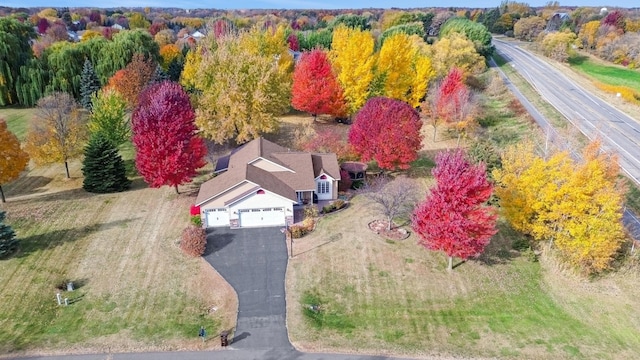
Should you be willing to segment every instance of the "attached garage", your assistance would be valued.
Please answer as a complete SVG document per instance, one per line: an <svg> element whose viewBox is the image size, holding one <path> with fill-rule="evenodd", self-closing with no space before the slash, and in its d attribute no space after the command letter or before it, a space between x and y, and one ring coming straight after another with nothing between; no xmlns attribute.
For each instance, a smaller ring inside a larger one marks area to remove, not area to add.
<svg viewBox="0 0 640 360"><path fill-rule="evenodd" d="M213 209L206 209L204 213L205 213L206 225L208 227L214 227L229 226L229 214L228 209L224 208L215 208Z"/></svg>
<svg viewBox="0 0 640 360"><path fill-rule="evenodd" d="M255 227L278 226L285 225L285 213L284 208L262 208L258 209L239 209L240 227Z"/></svg>

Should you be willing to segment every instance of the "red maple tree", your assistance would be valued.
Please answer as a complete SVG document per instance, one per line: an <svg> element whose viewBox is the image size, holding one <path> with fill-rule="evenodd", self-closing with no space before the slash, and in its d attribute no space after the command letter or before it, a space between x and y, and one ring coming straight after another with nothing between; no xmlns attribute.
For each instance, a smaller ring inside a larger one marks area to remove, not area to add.
<svg viewBox="0 0 640 360"><path fill-rule="evenodd" d="M412 161L416 160L418 151L421 147L422 137L421 133L422 121L417 111L406 103L398 100L382 97L376 97L368 100L355 117L354 122L349 132L349 141L356 153L360 154L362 161L376 160L380 168L391 170L398 168L407 169Z"/></svg>
<svg viewBox="0 0 640 360"><path fill-rule="evenodd" d="M179 84L167 81L150 85L141 95L139 104L133 113L132 120L133 142L137 151L135 160L138 171L146 182L152 187L156 188L165 185L173 186L178 193L178 185L191 181L196 174L197 170L205 165L206 146L203 139L196 135L197 128L194 123L195 114L187 94Z"/></svg>
<svg viewBox="0 0 640 360"><path fill-rule="evenodd" d="M291 33L287 38L287 42L290 50L294 51L298 51L300 50L299 41L297 36L295 33Z"/></svg>
<svg viewBox="0 0 640 360"><path fill-rule="evenodd" d="M412 218L412 228L420 237L419 243L430 250L443 251L449 256L448 270L452 270L453 257L467 259L481 254L493 235L497 232L496 226L497 215L494 209L484 204L492 194L493 186L487 179L484 164L475 165L470 162L462 150L439 153L436 157L436 167L431 171L437 183L427 196L425 201L419 204L414 211Z"/></svg>
<svg viewBox="0 0 640 360"><path fill-rule="evenodd" d="M335 153L339 161L339 162L357 159L357 155L354 152L351 145L347 141L345 135L335 128L328 128L319 130L312 136L306 139L299 144L300 149L307 152L328 153Z"/></svg>
<svg viewBox="0 0 640 360"><path fill-rule="evenodd" d="M344 117L346 114L346 104L343 95L343 91L332 69L327 54L322 50L316 49L302 55L298 64L296 65L293 76L292 97L292 106L298 110L308 112L314 115L314 121L317 114L327 114L337 117Z"/></svg>

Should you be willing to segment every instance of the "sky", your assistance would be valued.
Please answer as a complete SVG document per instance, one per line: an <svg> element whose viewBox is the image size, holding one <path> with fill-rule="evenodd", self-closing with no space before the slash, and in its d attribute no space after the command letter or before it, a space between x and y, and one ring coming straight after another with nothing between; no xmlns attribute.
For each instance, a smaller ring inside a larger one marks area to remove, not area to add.
<svg viewBox="0 0 640 360"><path fill-rule="evenodd" d="M499 6L502 0L439 0L427 1L405 0L315 0L310 1L294 0L242 0L226 1L170 0L117 0L98 2L94 0L0 0L0 6L17 7L145 7L169 7L190 9L201 8L228 9L331 9L386 8L448 7L489 8ZM561 6L625 7L640 7L638 0L617 0L613 2L600 0L567 0L559 2ZM544 6L549 0L537 0L531 1L519 0L535 7Z"/></svg>

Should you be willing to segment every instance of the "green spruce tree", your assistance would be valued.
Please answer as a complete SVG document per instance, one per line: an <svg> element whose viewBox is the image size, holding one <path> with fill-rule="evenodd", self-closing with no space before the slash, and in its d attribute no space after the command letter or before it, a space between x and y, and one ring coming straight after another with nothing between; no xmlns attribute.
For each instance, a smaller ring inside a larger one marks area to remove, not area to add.
<svg viewBox="0 0 640 360"><path fill-rule="evenodd" d="M85 157L82 170L84 175L83 187L86 191L94 193L104 193L119 192L127 190L130 186L131 182L126 176L126 171L124 162L113 144L103 136L99 134L91 138L85 150Z"/></svg>
<svg viewBox="0 0 640 360"><path fill-rule="evenodd" d="M0 210L0 258L3 258L13 253L18 247L18 241L13 230L11 226L3 224L5 217L5 212Z"/></svg>
<svg viewBox="0 0 640 360"><path fill-rule="evenodd" d="M160 65L157 65L153 77L153 82L156 83L165 81L170 79L169 75L164 71Z"/></svg>
<svg viewBox="0 0 640 360"><path fill-rule="evenodd" d="M80 93L80 102L82 106L86 109L91 111L92 107L92 103L91 98L101 87L99 79L90 61L87 58L84 63L83 69L81 74Z"/></svg>

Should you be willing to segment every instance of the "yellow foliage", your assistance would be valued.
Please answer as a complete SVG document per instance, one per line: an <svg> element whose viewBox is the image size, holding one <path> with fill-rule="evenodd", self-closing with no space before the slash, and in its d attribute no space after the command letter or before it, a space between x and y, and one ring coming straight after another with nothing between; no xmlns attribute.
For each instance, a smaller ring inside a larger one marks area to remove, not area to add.
<svg viewBox="0 0 640 360"><path fill-rule="evenodd" d="M632 88L625 86L611 85L602 83L596 81L595 84L598 88L604 91L615 94L619 93L621 97L627 101L635 104L640 106L640 92L639 92Z"/></svg>
<svg viewBox="0 0 640 360"><path fill-rule="evenodd" d="M94 30L87 30L82 34L82 38L81 40L82 42L87 41L93 38L103 36L101 32Z"/></svg>
<svg viewBox="0 0 640 360"><path fill-rule="evenodd" d="M378 62L377 67L378 72L385 75L384 92L384 96L404 101L409 102L410 89L414 82L415 76L413 69L413 64L417 52L415 48L411 46L409 36L403 33L398 33L386 39L381 49L377 58Z"/></svg>
<svg viewBox="0 0 640 360"><path fill-rule="evenodd" d="M171 63L174 59L178 59L183 55L176 45L172 44L168 44L160 47L159 53L162 59L161 66L166 71Z"/></svg>
<svg viewBox="0 0 640 360"><path fill-rule="evenodd" d="M369 97L369 86L373 80L374 74L373 70L376 60L374 52L374 38L370 32L356 29L351 29L344 26L340 26L334 30L330 58L338 79L344 90L344 95L348 105L348 111L350 115L353 114L361 108Z"/></svg>
<svg viewBox="0 0 640 360"><path fill-rule="evenodd" d="M542 40L541 44L544 55L558 61L566 61L571 51L571 46L575 44L577 38L576 34L568 30L560 32L554 32L546 34Z"/></svg>
<svg viewBox="0 0 640 360"><path fill-rule="evenodd" d="M530 235L538 241L546 241L555 245L567 262L589 273L600 272L609 266L624 237L624 231L622 223L622 205L623 193L617 185L618 166L616 157L601 153L600 143L596 141L588 146L584 152L584 162L574 162L566 152L554 154L547 160L535 155L532 144L528 142L514 146L506 150L502 159L503 169L495 170L493 174L497 184L496 195L500 198L503 214L514 228Z"/></svg>
<svg viewBox="0 0 640 360"><path fill-rule="evenodd" d="M486 67L484 57L477 53L476 49L472 41L462 34L457 32L453 32L437 41L432 47L432 65L438 77L444 77L452 67L457 67L463 70L466 75L471 74L480 74Z"/></svg>
<svg viewBox="0 0 640 360"><path fill-rule="evenodd" d="M7 125L4 119L0 119L0 185L15 180L25 168L29 160L29 157L27 153L21 149L19 140L13 133L8 130Z"/></svg>
<svg viewBox="0 0 640 360"><path fill-rule="evenodd" d="M186 57L185 62L180 78L180 84L189 89L193 89L198 88L198 82L199 78L198 75L202 61L202 49L199 47L190 51L189 51Z"/></svg>
<svg viewBox="0 0 640 360"><path fill-rule="evenodd" d="M600 21L595 20L585 23L581 28L578 35L578 39L582 42L583 47L590 49L594 49L596 47L598 31L600 27Z"/></svg>
<svg viewBox="0 0 640 360"><path fill-rule="evenodd" d="M640 32L640 19L625 19L625 23L624 28L625 33L634 32Z"/></svg>

